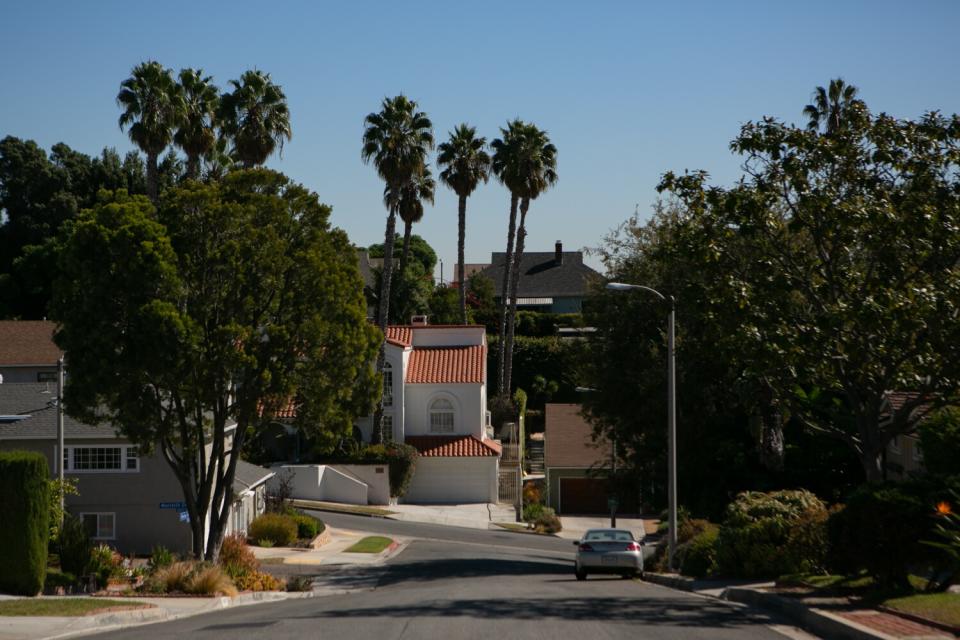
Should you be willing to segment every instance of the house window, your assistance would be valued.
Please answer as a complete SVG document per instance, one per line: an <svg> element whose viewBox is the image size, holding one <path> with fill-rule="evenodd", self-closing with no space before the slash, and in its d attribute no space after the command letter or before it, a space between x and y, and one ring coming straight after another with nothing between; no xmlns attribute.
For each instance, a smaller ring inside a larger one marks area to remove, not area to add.
<svg viewBox="0 0 960 640"><path fill-rule="evenodd" d="M383 418L383 436L384 440L388 442L393 441L393 417L392 413L384 413Z"/></svg>
<svg viewBox="0 0 960 640"><path fill-rule="evenodd" d="M383 407L393 407L393 375L392 366L389 362L384 364L383 379Z"/></svg>
<svg viewBox="0 0 960 640"><path fill-rule="evenodd" d="M70 446L64 448L63 462L65 471L94 473L101 472L139 472L139 458L138 447L131 445L103 445L101 446Z"/></svg>
<svg viewBox="0 0 960 640"><path fill-rule="evenodd" d="M430 409L430 433L452 433L454 430L454 406L450 401L444 398L440 398L431 402Z"/></svg>
<svg viewBox="0 0 960 640"><path fill-rule="evenodd" d="M115 524L115 513L81 513L80 518L89 536L94 539L103 540L114 540L116 537Z"/></svg>

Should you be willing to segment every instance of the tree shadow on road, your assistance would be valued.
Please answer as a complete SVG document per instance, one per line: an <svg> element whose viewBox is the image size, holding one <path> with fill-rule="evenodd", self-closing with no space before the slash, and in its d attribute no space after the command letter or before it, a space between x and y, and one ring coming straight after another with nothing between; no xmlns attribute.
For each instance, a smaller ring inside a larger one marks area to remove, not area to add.
<svg viewBox="0 0 960 640"><path fill-rule="evenodd" d="M442 559L418 561L390 565L389 571L385 572L380 579L378 586L383 587L401 583L434 581L455 578L476 578L500 576L518 576L572 574L574 565L569 559L561 558L542 557L534 560L476 558Z"/></svg>

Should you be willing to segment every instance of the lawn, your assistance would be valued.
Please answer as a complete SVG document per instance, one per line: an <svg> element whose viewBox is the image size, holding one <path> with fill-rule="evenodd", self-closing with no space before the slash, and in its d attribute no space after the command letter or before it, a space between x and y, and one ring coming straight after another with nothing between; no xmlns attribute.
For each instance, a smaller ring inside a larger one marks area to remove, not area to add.
<svg viewBox="0 0 960 640"><path fill-rule="evenodd" d="M883 604L889 608L920 616L925 618L960 627L960 594L950 593L935 593L931 594L921 594L887 599Z"/></svg>
<svg viewBox="0 0 960 640"><path fill-rule="evenodd" d="M139 609L144 608L150 608L154 606L146 603L133 603L115 600L106 600L98 598L80 597L82 598L28 598L0 601L0 616L44 616L67 617L91 615L107 611Z"/></svg>
<svg viewBox="0 0 960 640"><path fill-rule="evenodd" d="M392 539L380 536L370 536L362 539L344 551L352 553L380 553L394 542Z"/></svg>

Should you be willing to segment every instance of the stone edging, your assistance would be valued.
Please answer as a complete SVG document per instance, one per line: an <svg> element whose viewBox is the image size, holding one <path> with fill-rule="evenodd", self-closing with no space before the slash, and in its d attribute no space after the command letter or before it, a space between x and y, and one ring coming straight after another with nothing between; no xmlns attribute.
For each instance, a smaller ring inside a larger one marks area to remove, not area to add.
<svg viewBox="0 0 960 640"><path fill-rule="evenodd" d="M911 620L915 622L946 631L955 635L960 636L960 627L927 618L923 616L903 611L890 607L881 605L876 608L883 612Z"/></svg>

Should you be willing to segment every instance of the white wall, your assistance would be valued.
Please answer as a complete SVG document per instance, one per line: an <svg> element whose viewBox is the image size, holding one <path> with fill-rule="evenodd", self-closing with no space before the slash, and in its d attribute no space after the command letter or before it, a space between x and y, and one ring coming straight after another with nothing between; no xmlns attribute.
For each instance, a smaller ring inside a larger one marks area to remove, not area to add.
<svg viewBox="0 0 960 640"><path fill-rule="evenodd" d="M331 467L365 483L368 488L367 496L369 504L386 505L390 503L389 469L387 465L342 465L338 464Z"/></svg>
<svg viewBox="0 0 960 640"><path fill-rule="evenodd" d="M368 489L366 484L335 469L324 465L278 465L270 468L276 472L275 476L268 481L268 488L273 491L277 488L281 475L290 474L291 497L300 499L337 502L352 504L368 504Z"/></svg>
<svg viewBox="0 0 960 640"><path fill-rule="evenodd" d="M454 426L454 435L472 435L483 439L485 418L485 400L484 385L477 383L471 384L406 384L406 393L405 436L418 435L431 435L429 429L429 405L435 398L442 397L449 399L454 404L456 411Z"/></svg>
<svg viewBox="0 0 960 640"><path fill-rule="evenodd" d="M498 457L432 457L420 458L406 495L402 500L406 503L489 503L498 501Z"/></svg>
<svg viewBox="0 0 960 640"><path fill-rule="evenodd" d="M480 345L485 343L485 328L481 326L433 327L414 327L412 340L414 348L429 346L463 346Z"/></svg>

